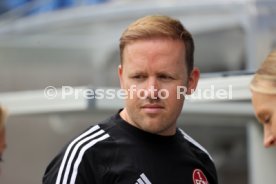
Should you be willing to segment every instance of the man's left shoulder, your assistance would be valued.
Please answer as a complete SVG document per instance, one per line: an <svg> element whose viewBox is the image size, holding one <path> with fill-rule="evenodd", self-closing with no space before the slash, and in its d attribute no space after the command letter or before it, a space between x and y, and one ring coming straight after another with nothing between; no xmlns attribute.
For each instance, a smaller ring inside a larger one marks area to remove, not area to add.
<svg viewBox="0 0 276 184"><path fill-rule="evenodd" d="M178 129L182 135L186 142L187 141L189 145L189 146L194 153L195 154L199 157L203 158L203 156L206 160L206 157L211 161L213 162L213 159L207 150L199 143L185 132L182 129L178 128Z"/></svg>

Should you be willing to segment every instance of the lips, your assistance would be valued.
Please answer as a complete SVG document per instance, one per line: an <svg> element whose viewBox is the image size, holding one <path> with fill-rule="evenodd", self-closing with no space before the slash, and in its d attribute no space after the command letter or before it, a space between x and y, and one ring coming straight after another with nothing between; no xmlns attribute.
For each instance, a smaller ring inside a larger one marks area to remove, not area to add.
<svg viewBox="0 0 276 184"><path fill-rule="evenodd" d="M164 107L158 104L145 104L147 105L143 105L142 108L164 108Z"/></svg>
<svg viewBox="0 0 276 184"><path fill-rule="evenodd" d="M158 104L145 104L147 105L143 105L142 108L146 113L153 114L160 113L164 108L164 107Z"/></svg>

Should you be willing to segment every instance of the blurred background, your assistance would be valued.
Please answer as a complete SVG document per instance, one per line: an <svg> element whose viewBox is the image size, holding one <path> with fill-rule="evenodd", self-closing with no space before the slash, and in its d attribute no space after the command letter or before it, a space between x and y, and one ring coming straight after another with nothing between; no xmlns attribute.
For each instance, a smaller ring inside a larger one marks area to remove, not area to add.
<svg viewBox="0 0 276 184"><path fill-rule="evenodd" d="M154 0L150 1L142 0L138 1L130 0L0 0L0 104L6 107L10 113L7 123L7 139L8 147L4 155L4 161L0 178L0 184L14 184L18 183L31 184L40 183L46 167L51 160L67 142L89 126L94 124L114 113L123 106L121 101L88 100L81 97L77 99L69 98L65 100L57 98L50 100L45 98L44 90L48 85L59 89L63 86L70 86L83 89L112 88L119 88L119 82L117 78L117 67L119 63L119 37L129 23L144 15L155 14L169 15L180 20L193 35L195 40L195 61L202 73L200 86L207 88L212 84L225 89L229 85L233 86L233 99L187 102L178 121L179 126L204 146L213 157L218 171L219 182L223 184L252 184L275 183L276 158L275 149L264 150L262 144L262 129L256 122L250 102L250 93L248 85L253 73L271 50L276 49L276 0L270 0Z"/></svg>

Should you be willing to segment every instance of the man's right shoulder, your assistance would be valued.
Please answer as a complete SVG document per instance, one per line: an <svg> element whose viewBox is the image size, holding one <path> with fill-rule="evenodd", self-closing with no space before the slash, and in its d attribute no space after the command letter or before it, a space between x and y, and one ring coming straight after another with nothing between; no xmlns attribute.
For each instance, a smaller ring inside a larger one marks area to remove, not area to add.
<svg viewBox="0 0 276 184"><path fill-rule="evenodd" d="M112 117L97 123L91 126L76 137L72 140L69 143L66 147L65 155L66 155L66 151L69 152L73 151L71 150L73 149L77 149L80 147L84 147L84 149L94 148L93 147L94 145L102 143L109 138L110 139L112 132L116 131L116 125Z"/></svg>
<svg viewBox="0 0 276 184"><path fill-rule="evenodd" d="M74 181L78 175L77 173L80 172L82 167L88 167L89 162L82 162L83 159L87 159L89 160L95 157L99 156L108 157L104 153L107 147L108 149L116 147L116 144L111 135L115 128L116 129L115 123L111 119L107 119L95 125L93 125L84 131L72 140L65 147L48 166L45 172L43 179L43 183L65 183ZM106 152L110 153L110 151L106 151ZM102 154L96 154L100 152ZM82 165L85 164L85 166Z"/></svg>

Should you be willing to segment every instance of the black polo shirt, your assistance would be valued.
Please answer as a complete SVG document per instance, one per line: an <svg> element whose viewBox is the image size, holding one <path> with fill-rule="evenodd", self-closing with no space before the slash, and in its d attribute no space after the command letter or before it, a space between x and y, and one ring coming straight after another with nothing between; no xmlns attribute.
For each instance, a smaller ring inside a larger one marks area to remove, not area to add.
<svg viewBox="0 0 276 184"><path fill-rule="evenodd" d="M75 184L137 184L218 184L217 179L216 170L212 159L206 150L190 137L185 132L178 128L175 135L171 136L162 136L145 132L131 125L123 120L118 113L117 114L102 122L97 125L91 127L70 142L56 157L49 165L46 170L43 180L43 184Z"/></svg>

